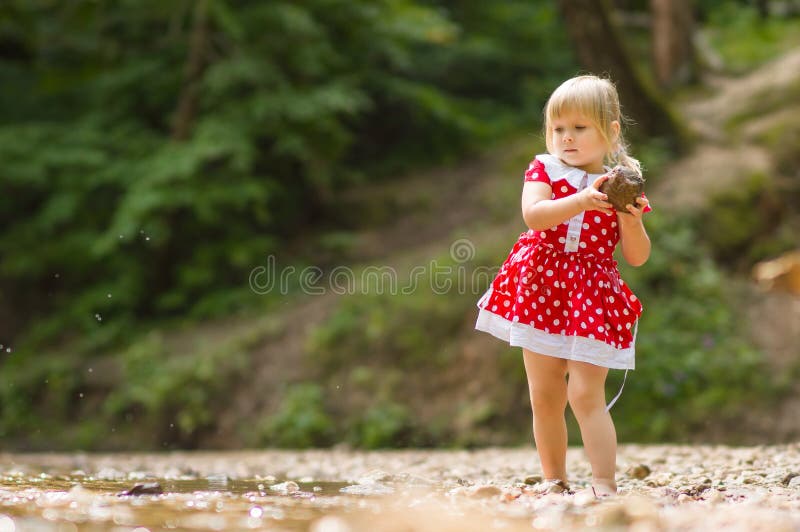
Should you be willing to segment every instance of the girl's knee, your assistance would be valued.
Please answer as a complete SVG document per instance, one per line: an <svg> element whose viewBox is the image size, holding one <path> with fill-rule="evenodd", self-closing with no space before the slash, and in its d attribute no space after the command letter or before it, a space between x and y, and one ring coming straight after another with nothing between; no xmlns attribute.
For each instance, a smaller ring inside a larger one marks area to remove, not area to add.
<svg viewBox="0 0 800 532"><path fill-rule="evenodd" d="M568 398L569 404L574 414L578 418L595 413L596 411L605 409L605 399L603 389L595 389L582 386L570 386L568 389Z"/></svg>
<svg viewBox="0 0 800 532"><path fill-rule="evenodd" d="M566 407L566 398L564 393L558 393L558 390L544 390L530 389L531 405L534 411L545 412L552 412L563 411Z"/></svg>

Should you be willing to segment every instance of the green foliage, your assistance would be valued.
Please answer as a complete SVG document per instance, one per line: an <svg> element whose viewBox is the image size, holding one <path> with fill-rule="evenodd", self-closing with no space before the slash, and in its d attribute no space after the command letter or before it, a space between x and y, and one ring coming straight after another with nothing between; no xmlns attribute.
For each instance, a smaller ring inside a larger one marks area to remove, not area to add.
<svg viewBox="0 0 800 532"><path fill-rule="evenodd" d="M675 219L653 212L648 219L648 228L653 244L652 256L642 268L623 268L623 275L645 305L637 336L637 368L629 377L623 396L614 407L618 433L621 440L644 441L681 441L702 430L708 420L730 422L745 408L768 404L784 391L787 383L775 378L764 378L772 372L761 354L749 344L743 322L744 316L736 311L736 293L731 288L731 280L715 265L710 251L697 235L700 227L707 224L707 220ZM609 378L609 390L616 390L622 379L621 371Z"/></svg>
<svg viewBox="0 0 800 532"><path fill-rule="evenodd" d="M754 174L744 183L714 196L709 202L702 230L698 236L707 243L720 262L729 266L748 268L758 261L792 248L792 240L787 240L775 232L791 207L782 200L771 181L764 174Z"/></svg>
<svg viewBox="0 0 800 532"><path fill-rule="evenodd" d="M411 442L406 437L412 426L412 412L406 405L388 402L374 405L368 408L361 418L354 423L350 437L350 441L356 445L368 449L374 449L390 447L401 447L408 446Z"/></svg>
<svg viewBox="0 0 800 532"><path fill-rule="evenodd" d="M742 73L774 57L780 53L795 48L800 42L800 21L796 18L784 18L773 15L763 19L753 6L729 0L714 0L701 3L714 5L705 5L708 18L706 29L712 46L720 55L727 71L736 74Z"/></svg>
<svg viewBox="0 0 800 532"><path fill-rule="evenodd" d="M325 446L333 444L334 424L325 408L326 402L321 387L314 383L300 383L287 386L280 406L277 412L261 423L259 443L269 446L296 448L303 448Z"/></svg>
<svg viewBox="0 0 800 532"><path fill-rule="evenodd" d="M77 0L66 4L12 0L0 6L0 83L4 87L0 118L0 144L5 192L0 200L0 245L6 251L0 267L0 310L14 302L17 318L0 327L0 335L28 353L59 340L73 341L76 349L97 352L129 337L142 320L189 314L198 318L223 314L254 304L243 289L250 270L303 231L307 223L322 224L337 212L340 192L354 183L453 158L506 130L535 121L547 90L573 67L552 4L515 0L496 5L471 1L451 11L449 3L410 0L274 2L221 0L117 3ZM347 249L348 237L333 230L320 243L331 255ZM202 61L190 88L185 74L193 56ZM182 116L188 120L188 138L178 138L177 122ZM97 328L95 313L115 325Z"/></svg>

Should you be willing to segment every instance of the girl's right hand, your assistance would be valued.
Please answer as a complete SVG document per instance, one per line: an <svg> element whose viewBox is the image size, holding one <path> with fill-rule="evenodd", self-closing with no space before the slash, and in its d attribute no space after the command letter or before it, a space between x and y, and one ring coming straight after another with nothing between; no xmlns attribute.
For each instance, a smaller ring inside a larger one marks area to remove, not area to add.
<svg viewBox="0 0 800 532"><path fill-rule="evenodd" d="M599 188L604 181L608 179L609 175L601 175L594 182L579 193L580 204L584 211L593 210L597 210L606 214L614 214L613 206L607 202L607 195L599 191Z"/></svg>

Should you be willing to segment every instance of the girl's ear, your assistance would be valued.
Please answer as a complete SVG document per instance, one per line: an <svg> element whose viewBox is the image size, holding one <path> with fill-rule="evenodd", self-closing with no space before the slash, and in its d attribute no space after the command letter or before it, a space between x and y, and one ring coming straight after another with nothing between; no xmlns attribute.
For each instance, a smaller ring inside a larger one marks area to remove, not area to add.
<svg viewBox="0 0 800 532"><path fill-rule="evenodd" d="M613 120L610 125L613 136L612 140L612 144L616 144L619 138L620 130L620 122L617 120Z"/></svg>

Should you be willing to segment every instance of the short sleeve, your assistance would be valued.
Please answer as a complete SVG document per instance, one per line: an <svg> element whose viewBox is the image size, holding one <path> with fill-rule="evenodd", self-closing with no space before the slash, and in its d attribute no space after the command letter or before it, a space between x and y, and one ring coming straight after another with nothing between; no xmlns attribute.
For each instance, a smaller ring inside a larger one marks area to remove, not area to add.
<svg viewBox="0 0 800 532"><path fill-rule="evenodd" d="M539 159L535 159L530 162L528 169L524 172L524 182L539 181L550 185L551 182L550 178L545 170L545 165Z"/></svg>
<svg viewBox="0 0 800 532"><path fill-rule="evenodd" d="M651 212L653 210L649 203L643 210L643 213ZM644 193L642 193L643 198L644 197Z"/></svg>

